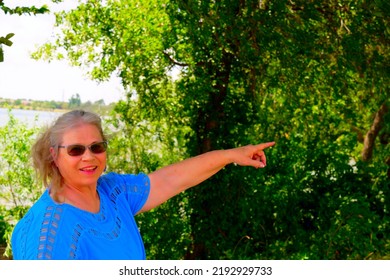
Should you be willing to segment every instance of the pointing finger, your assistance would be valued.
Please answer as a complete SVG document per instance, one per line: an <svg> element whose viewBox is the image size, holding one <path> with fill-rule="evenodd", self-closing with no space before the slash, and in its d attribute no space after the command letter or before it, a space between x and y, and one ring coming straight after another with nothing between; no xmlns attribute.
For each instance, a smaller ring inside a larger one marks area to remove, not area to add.
<svg viewBox="0 0 390 280"><path fill-rule="evenodd" d="M263 150L272 146L276 144L275 143L274 141L272 142L263 143L256 145L256 148L259 150Z"/></svg>

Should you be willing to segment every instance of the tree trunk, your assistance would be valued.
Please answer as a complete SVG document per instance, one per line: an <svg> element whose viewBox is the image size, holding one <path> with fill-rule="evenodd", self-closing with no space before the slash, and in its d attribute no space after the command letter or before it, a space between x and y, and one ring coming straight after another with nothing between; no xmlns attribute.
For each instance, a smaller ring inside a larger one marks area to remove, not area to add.
<svg viewBox="0 0 390 280"><path fill-rule="evenodd" d="M203 67L208 67L204 73L209 73L216 82L212 89L213 91L209 93L208 105L198 112L198 118L196 128L198 143L198 152L202 153L221 148L217 142L225 136L225 129L224 120L226 117L224 109L223 102L226 98L228 89L232 61L233 55L224 52L220 65L207 64ZM195 210L191 217L192 236L193 240L192 248L186 254L186 259L208 259L210 255L210 248L206 244L209 235L218 234L218 225L208 223L211 215L218 215L215 204L214 197L218 196L218 192L223 191L219 189L210 190L213 184L211 179L208 180L209 185L195 189L194 194L190 203ZM202 226L198 227L201 221Z"/></svg>
<svg viewBox="0 0 390 280"><path fill-rule="evenodd" d="M385 101L381 106L376 114L373 122L370 129L369 130L366 135L364 141L364 145L362 153L362 157L363 161L369 161L372 157L375 140L382 127L382 125L384 121L384 117L385 115L388 111L388 107Z"/></svg>

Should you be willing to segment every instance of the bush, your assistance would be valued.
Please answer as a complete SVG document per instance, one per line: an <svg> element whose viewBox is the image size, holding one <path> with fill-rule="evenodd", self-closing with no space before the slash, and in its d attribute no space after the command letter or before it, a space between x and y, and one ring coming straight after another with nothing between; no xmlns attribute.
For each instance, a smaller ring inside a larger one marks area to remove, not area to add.
<svg viewBox="0 0 390 280"><path fill-rule="evenodd" d="M0 147L1 151L0 166L0 238L8 244L6 254L9 255L11 251L9 242L12 230L17 221L25 214L30 207L42 193L42 189L36 181L34 171L30 164L30 152L32 141L39 129L34 125L30 126L17 120L10 112L8 123L0 128Z"/></svg>

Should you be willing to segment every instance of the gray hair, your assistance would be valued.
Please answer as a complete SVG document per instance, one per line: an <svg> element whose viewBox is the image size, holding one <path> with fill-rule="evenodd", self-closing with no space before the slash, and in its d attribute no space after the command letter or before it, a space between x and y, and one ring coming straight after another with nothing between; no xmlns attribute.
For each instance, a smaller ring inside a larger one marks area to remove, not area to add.
<svg viewBox="0 0 390 280"><path fill-rule="evenodd" d="M90 124L96 126L102 137L103 141L107 141L103 131L101 122L101 118L97 114L81 110L73 110L62 115L50 126L42 133L38 136L37 140L33 146L31 151L32 155L33 164L38 176L46 187L51 186L55 193L61 186L62 177L54 161L55 160L50 151L51 147L57 148L61 143L64 133L69 130L83 124Z"/></svg>

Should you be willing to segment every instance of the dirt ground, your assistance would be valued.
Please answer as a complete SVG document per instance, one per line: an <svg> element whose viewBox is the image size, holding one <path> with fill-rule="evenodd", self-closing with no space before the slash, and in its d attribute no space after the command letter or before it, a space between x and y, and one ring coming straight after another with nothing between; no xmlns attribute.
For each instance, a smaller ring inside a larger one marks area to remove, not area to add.
<svg viewBox="0 0 390 280"><path fill-rule="evenodd" d="M4 254L6 247L4 246L0 246L0 260L9 260L13 258L8 258L4 256Z"/></svg>

